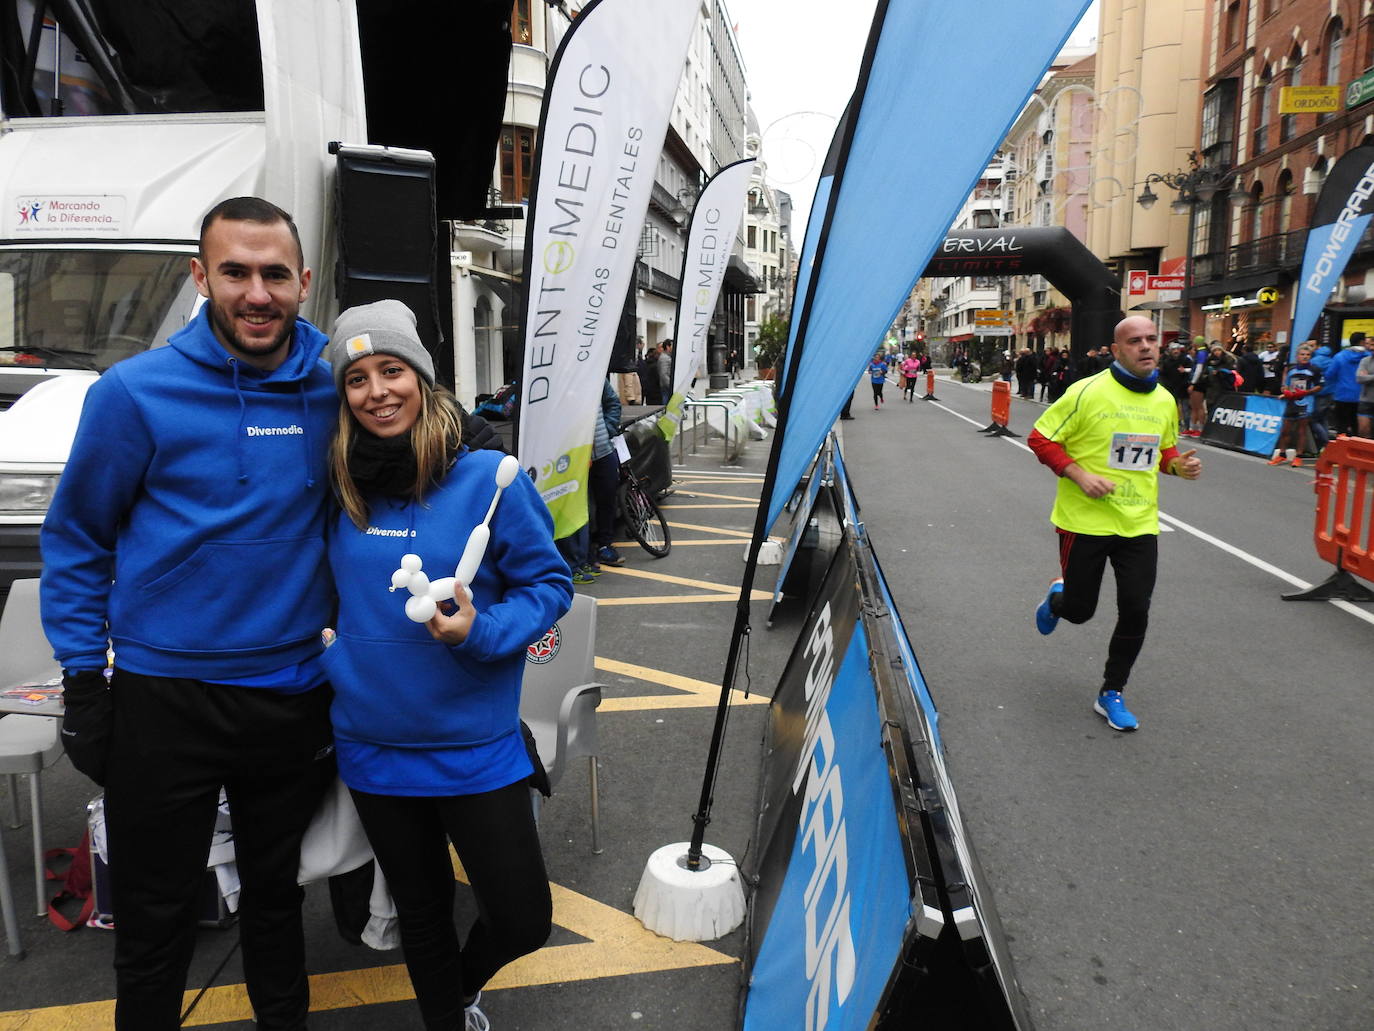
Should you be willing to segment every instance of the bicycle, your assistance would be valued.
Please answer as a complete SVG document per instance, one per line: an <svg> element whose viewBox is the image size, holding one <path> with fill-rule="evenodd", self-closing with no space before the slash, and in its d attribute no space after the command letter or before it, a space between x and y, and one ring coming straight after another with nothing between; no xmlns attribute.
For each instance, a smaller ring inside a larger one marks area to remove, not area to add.
<svg viewBox="0 0 1374 1031"><path fill-rule="evenodd" d="M616 505L618 514L630 536L653 557L660 558L668 554L671 547L671 539L666 519L650 494L626 464L622 464L620 472L621 477L616 494Z"/></svg>

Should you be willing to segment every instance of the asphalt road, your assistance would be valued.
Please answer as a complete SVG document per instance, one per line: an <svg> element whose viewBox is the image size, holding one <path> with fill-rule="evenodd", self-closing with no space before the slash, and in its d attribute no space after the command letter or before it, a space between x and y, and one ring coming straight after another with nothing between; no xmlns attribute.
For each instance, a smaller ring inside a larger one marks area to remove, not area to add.
<svg viewBox="0 0 1374 1031"><path fill-rule="evenodd" d="M1160 570L1147 641L1126 694L1142 728L1131 736L1112 732L1091 709L1114 616L1109 575L1096 619L1080 628L1064 623L1047 639L1035 632L1032 613L1058 568L1048 515L1055 483L1020 442L978 434L990 421L988 387L940 381L935 402L890 401L876 414L859 396L843 429L844 453L865 522L937 703L954 784L1009 937L1018 975L1039 1031L1094 1029L1367 1029L1374 1026L1374 950L1367 911L1374 884L1374 764L1370 750L1374 719L1368 699L1374 640L1374 606L1361 605L1363 618L1328 603L1281 601L1290 584L1255 561L1313 583L1327 575L1312 546L1312 471L1268 466L1259 458L1204 447L1201 481L1164 480ZM1010 427L1024 437L1044 407L1014 399Z"/></svg>

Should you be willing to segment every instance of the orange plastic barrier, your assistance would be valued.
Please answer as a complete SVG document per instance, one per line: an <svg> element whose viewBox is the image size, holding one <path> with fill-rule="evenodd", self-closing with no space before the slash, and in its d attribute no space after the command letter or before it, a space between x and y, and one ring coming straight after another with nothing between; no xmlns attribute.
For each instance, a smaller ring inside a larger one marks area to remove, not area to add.
<svg viewBox="0 0 1374 1031"><path fill-rule="evenodd" d="M1016 437L1020 436L1009 429L1009 424L1011 401L1010 384L1006 381L999 379L992 384L992 391L991 412L992 422L979 432L985 433L991 436L1008 436Z"/></svg>
<svg viewBox="0 0 1374 1031"><path fill-rule="evenodd" d="M993 383L992 391L991 414L993 422L1005 427L1009 424L1010 414L1010 385L1007 381L999 379Z"/></svg>
<svg viewBox="0 0 1374 1031"><path fill-rule="evenodd" d="M1284 595L1285 600L1326 600L1332 598L1360 601L1374 600L1374 592L1353 580L1354 576L1374 582L1374 462L1374 441L1341 435L1329 443L1317 462L1314 489L1317 495L1314 542L1319 557L1335 566L1337 571L1324 582L1307 591Z"/></svg>

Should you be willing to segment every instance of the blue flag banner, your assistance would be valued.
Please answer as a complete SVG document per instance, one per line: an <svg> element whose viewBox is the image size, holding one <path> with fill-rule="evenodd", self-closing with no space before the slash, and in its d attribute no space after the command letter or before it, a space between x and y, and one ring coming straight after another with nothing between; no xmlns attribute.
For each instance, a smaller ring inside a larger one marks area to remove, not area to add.
<svg viewBox="0 0 1374 1031"><path fill-rule="evenodd" d="M786 413L776 480L767 502L769 526L792 493L853 388L866 357L871 356L977 180L1087 6L1086 0L981 0L964 4L900 3L880 0L831 181L824 173L817 202L805 236L784 386Z"/></svg>
<svg viewBox="0 0 1374 1031"><path fill-rule="evenodd" d="M1295 362L1298 346L1308 339L1326 303L1374 215L1374 145L1364 145L1347 153L1330 169L1318 199L1307 240L1292 327L1289 362Z"/></svg>
<svg viewBox="0 0 1374 1031"><path fill-rule="evenodd" d="M845 132L845 119L842 119L831 145L830 151L819 179L811 210L813 215L809 218L798 263L797 282L794 293L794 298L804 297L808 289L816 256L817 245L823 213L828 203L832 185L835 160ZM778 366L776 375L777 383L776 395L780 399L786 388L787 363L785 359ZM791 354L796 346L796 340L799 323L794 314L789 326L789 336L785 354Z"/></svg>

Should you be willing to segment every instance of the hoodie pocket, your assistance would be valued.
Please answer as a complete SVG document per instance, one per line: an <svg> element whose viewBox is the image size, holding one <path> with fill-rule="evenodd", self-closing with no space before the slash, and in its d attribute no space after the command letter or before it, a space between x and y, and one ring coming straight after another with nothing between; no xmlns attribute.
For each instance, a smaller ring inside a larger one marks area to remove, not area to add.
<svg viewBox="0 0 1374 1031"><path fill-rule="evenodd" d="M470 670L450 649L432 640L418 641L364 637L341 633L323 654L324 669L336 694L330 716L340 735L362 741L408 747L476 745L508 733L517 720L518 695L499 689L478 671Z"/></svg>
<svg viewBox="0 0 1374 1031"><path fill-rule="evenodd" d="M184 561L139 589L117 590L110 618L117 634L163 650L186 652L246 652L280 647L315 635L326 618L333 589L324 562L324 544L316 535L265 540L205 542Z"/></svg>

